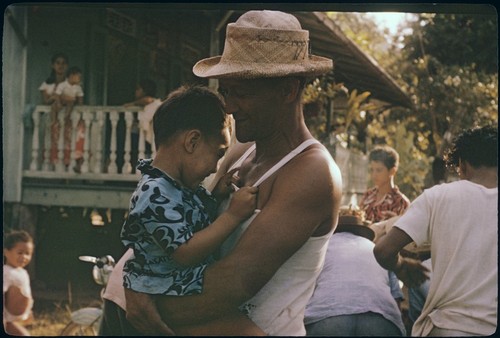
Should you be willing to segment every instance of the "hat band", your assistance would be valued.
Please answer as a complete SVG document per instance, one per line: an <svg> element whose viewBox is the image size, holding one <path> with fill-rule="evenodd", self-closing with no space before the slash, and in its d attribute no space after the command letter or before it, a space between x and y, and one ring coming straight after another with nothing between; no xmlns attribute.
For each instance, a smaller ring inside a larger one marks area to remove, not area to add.
<svg viewBox="0 0 500 338"><path fill-rule="evenodd" d="M224 50L221 60L222 63L230 60L245 63L289 63L300 62L308 59L309 32L304 30L297 31L275 30L270 30L242 27L235 27L230 24L228 27Z"/></svg>

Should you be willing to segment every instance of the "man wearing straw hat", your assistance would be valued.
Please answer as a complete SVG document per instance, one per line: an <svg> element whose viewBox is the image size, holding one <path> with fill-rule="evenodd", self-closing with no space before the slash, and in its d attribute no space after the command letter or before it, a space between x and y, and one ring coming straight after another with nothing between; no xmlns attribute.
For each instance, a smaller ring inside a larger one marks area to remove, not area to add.
<svg viewBox="0 0 500 338"><path fill-rule="evenodd" d="M309 54L309 32L302 29L297 19L290 14L274 11L251 11L244 14L234 23L228 24L223 55L199 61L192 70L196 76L219 79L219 91L225 98L227 113L234 116L237 142L228 153L214 181L233 168L240 168L231 183L259 186L258 210L234 232L222 247L222 258L206 269L202 294L186 297L160 297L155 299L155 304L165 323L177 333L205 334L214 332L186 329L203 323L225 318L236 309L245 312L267 335L306 335L303 321L304 311L324 261L328 241L337 223L342 186L340 171L325 147L315 140L305 125L301 105L301 94L307 80L332 70L332 60ZM149 296L127 290L127 319L142 332L150 334L168 333ZM246 334L229 325L229 331L222 328L213 334Z"/></svg>

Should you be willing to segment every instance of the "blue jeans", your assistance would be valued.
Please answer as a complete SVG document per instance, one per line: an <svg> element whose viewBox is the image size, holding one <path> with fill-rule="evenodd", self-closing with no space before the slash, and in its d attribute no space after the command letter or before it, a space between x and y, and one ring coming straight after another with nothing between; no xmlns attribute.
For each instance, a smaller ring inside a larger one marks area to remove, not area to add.
<svg viewBox="0 0 500 338"><path fill-rule="evenodd" d="M330 317L325 319L305 326L307 334L307 336L403 336L403 335L396 325L379 314L371 312L366 312L366 313L347 315L342 315Z"/></svg>
<svg viewBox="0 0 500 338"><path fill-rule="evenodd" d="M413 324L420 315L423 307L425 303L427 295L429 290L430 283L429 279L421 285L417 287L413 288L408 288L408 297L409 307L408 314L410 319Z"/></svg>

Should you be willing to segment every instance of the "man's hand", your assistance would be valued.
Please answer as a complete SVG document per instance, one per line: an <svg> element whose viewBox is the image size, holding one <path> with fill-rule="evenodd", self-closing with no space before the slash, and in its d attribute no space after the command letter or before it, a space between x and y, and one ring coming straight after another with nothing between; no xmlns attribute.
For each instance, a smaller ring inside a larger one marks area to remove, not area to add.
<svg viewBox="0 0 500 338"><path fill-rule="evenodd" d="M409 287L416 287L420 285L425 282L429 278L428 273L429 273L429 269L423 265L419 260L401 257L396 269L394 271L399 279Z"/></svg>
<svg viewBox="0 0 500 338"><path fill-rule="evenodd" d="M126 288L124 288L127 307L126 316L127 319L137 330L146 335L176 335L162 320L154 302L153 296L147 294L136 292Z"/></svg>

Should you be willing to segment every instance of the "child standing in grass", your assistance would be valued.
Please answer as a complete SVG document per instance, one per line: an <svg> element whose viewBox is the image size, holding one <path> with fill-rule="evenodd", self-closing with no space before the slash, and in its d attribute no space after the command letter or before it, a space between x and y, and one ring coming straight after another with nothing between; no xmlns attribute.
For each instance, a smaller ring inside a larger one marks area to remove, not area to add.
<svg viewBox="0 0 500 338"><path fill-rule="evenodd" d="M21 336L29 336L30 334L23 324L32 318L32 312L33 300L31 292L30 281L28 273L24 268L30 263L34 248L33 238L26 231L13 231L4 236L4 254L3 277L3 295L4 302L3 321L6 334Z"/></svg>

